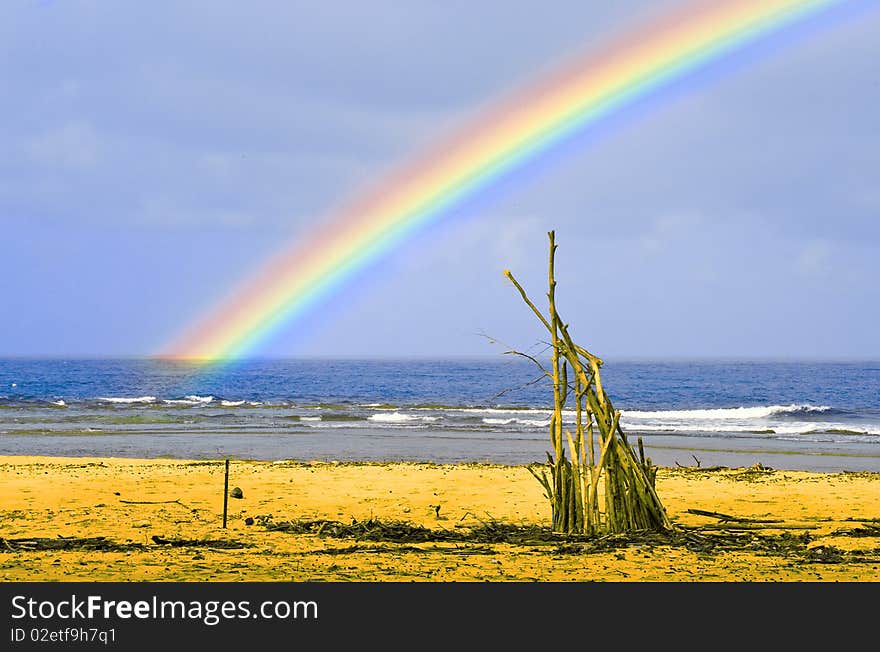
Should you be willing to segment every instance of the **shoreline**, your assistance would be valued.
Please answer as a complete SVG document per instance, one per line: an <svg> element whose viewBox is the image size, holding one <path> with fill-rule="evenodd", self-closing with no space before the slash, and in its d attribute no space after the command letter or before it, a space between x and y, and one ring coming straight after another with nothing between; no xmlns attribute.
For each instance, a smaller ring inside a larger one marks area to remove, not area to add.
<svg viewBox="0 0 880 652"><path fill-rule="evenodd" d="M359 430L340 429L313 435L293 434L198 434L52 435L28 436L5 435L0 438L0 456L99 457L134 459L214 460L225 458L256 461L301 460L352 462L461 464L482 463L518 466L544 462L548 448L546 438L490 438L476 434L387 433ZM758 464L778 469L823 472L880 472L880 451L876 445L861 443L844 444L827 442L783 441L753 437L727 438L666 434L642 436L646 453L656 465L669 467L706 466L748 467Z"/></svg>
<svg viewBox="0 0 880 652"><path fill-rule="evenodd" d="M679 534L688 532L689 540L620 539L593 549L583 542L522 543L503 541L398 540L374 533L426 527L428 532L468 532L495 523L511 528L545 528L549 522L549 507L540 487L524 466L477 463L463 464L295 461L232 461L228 486L242 488L243 499L228 498L229 527L222 528L224 465L222 460L0 456L0 480L4 497L0 509L0 581L350 581L367 582L400 581L880 581L880 474L863 472L823 473L766 468L659 467L657 490ZM699 511L731 515L746 520L731 529ZM312 523L296 532L269 529L272 523ZM345 526L370 524L372 536L345 534Z"/></svg>

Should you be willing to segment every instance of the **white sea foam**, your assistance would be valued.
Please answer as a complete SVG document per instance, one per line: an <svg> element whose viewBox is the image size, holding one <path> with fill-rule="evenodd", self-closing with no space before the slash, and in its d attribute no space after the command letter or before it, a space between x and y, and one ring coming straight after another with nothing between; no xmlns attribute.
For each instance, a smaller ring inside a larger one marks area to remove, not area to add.
<svg viewBox="0 0 880 652"><path fill-rule="evenodd" d="M167 399L163 400L163 403L171 405L201 405L210 403L214 400L214 396L207 396L189 395L182 399Z"/></svg>
<svg viewBox="0 0 880 652"><path fill-rule="evenodd" d="M364 421L344 422L320 422L308 425L310 428L323 429L354 429L374 427ZM428 427L425 425L411 425L407 428L423 428Z"/></svg>
<svg viewBox="0 0 880 652"><path fill-rule="evenodd" d="M437 421L440 417L430 417L410 415L397 412L391 413L381 413L369 416L368 420L377 422L392 423L402 423L415 421L430 422Z"/></svg>
<svg viewBox="0 0 880 652"><path fill-rule="evenodd" d="M156 401L156 397L152 396L144 396L133 398L117 397L99 397L98 400L112 403L123 404L148 403L152 403Z"/></svg>
<svg viewBox="0 0 880 652"><path fill-rule="evenodd" d="M51 402L53 403L52 404L57 406L64 407L66 406L66 404L64 400L60 399L56 401Z"/></svg>
<svg viewBox="0 0 880 652"><path fill-rule="evenodd" d="M823 412L833 409L828 406L815 406L807 404L799 405L792 404L787 406L777 405L750 407L707 409L655 411L636 411L622 410L622 417L632 419L662 419L685 420L737 420L763 418L781 414Z"/></svg>
<svg viewBox="0 0 880 652"><path fill-rule="evenodd" d="M821 422L797 422L781 424L766 424L722 422L682 423L629 423L622 421L621 426L629 432L671 432L741 433L753 433L757 435L785 435L792 437L807 435L821 435L829 437L828 441L838 441L851 438L866 437L871 441L880 435L880 427L873 425L862 427L850 424Z"/></svg>
<svg viewBox="0 0 880 652"><path fill-rule="evenodd" d="M528 426L543 427L549 426L549 420L524 419L516 418L509 418L505 419L499 418L483 418L482 422L488 425L506 425L515 424Z"/></svg>
<svg viewBox="0 0 880 652"><path fill-rule="evenodd" d="M644 411L634 410L622 412L621 425L630 432L659 433L728 433L733 436L801 436L828 433L834 437L873 436L876 428L873 424L854 427L850 424L830 422L807 417L823 416L833 409L829 405L791 404L728 408ZM488 408L465 408L448 412L480 414L482 423L500 429L519 426L543 428L548 427L552 411L533 409L516 411ZM575 416L573 411L566 410L563 414L564 423L571 424Z"/></svg>
<svg viewBox="0 0 880 652"><path fill-rule="evenodd" d="M305 417L305 416L300 418L301 421L321 421L321 417L320 416L316 417Z"/></svg>
<svg viewBox="0 0 880 652"><path fill-rule="evenodd" d="M720 424L716 423L702 423L680 424L665 423L631 424L622 421L621 426L628 432L688 432L727 433L783 434L804 434L826 429L823 427L818 427L814 424L803 423L799 424L776 425L764 429L754 424L748 425L729 423Z"/></svg>
<svg viewBox="0 0 880 652"><path fill-rule="evenodd" d="M549 426L550 420L538 420L523 419L517 421L524 425L532 426L545 427Z"/></svg>
<svg viewBox="0 0 880 652"><path fill-rule="evenodd" d="M235 407L243 405L246 402L243 400L239 401L221 400L221 406L226 407Z"/></svg>
<svg viewBox="0 0 880 652"><path fill-rule="evenodd" d="M462 414L493 415L487 418L514 418L521 419L524 417L539 417L545 419L549 419L553 413L553 409L529 408L453 408L446 411L451 413ZM576 418L576 410L563 410L562 413L564 419L572 421Z"/></svg>
<svg viewBox="0 0 880 652"><path fill-rule="evenodd" d="M517 415L525 414L536 415L544 415L548 416L552 414L554 410L537 408L448 408L449 412L480 414ZM421 409L435 410L438 408L414 408ZM574 415L573 409L570 414Z"/></svg>

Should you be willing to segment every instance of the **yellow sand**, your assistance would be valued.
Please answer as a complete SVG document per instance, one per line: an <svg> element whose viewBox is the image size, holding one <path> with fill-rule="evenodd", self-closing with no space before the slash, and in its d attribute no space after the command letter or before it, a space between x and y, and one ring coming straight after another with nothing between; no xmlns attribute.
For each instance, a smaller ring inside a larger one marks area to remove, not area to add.
<svg viewBox="0 0 880 652"><path fill-rule="evenodd" d="M171 460L29 457L0 457L0 537L7 541L37 537L104 537L117 543L144 543L148 549L123 552L77 551L34 551L0 541L0 580L286 581L290 580L419 581L877 581L880 577L880 538L830 533L864 526L857 519L880 519L880 474L830 474L784 471L660 469L656 488L674 522L685 526L717 523L716 519L687 513L692 508L757 519L780 519L793 535L810 534L809 548L833 546L842 551L861 551L839 563L746 550L702 552L684 546L632 545L600 553L570 554L551 546L365 542L269 531L257 524L246 526L244 518L271 515L277 520L307 519L407 521L433 528L452 528L493 520L517 524L548 524L549 508L538 484L524 467L476 465L281 463L232 461L230 486L243 489L243 499L229 499L228 529L222 529L223 463ZM168 539L231 539L253 545L240 551L155 544L152 536Z"/></svg>

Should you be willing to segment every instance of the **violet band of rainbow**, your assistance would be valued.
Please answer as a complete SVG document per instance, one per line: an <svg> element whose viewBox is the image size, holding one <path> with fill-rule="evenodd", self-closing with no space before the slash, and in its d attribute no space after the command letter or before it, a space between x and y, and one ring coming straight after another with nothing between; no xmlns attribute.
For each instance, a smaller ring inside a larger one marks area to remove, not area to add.
<svg viewBox="0 0 880 652"><path fill-rule="evenodd" d="M846 1L842 0L715 0L685 4L682 8L620 36L603 49L576 58L492 106L450 138L401 166L398 171L377 182L370 191L354 197L320 222L324 225L309 237L290 244L239 285L227 297L158 353L160 357L212 361L236 359L255 354L268 338L303 315L374 262L400 246L429 225L514 172L588 128L598 124L677 81L776 32Z"/></svg>

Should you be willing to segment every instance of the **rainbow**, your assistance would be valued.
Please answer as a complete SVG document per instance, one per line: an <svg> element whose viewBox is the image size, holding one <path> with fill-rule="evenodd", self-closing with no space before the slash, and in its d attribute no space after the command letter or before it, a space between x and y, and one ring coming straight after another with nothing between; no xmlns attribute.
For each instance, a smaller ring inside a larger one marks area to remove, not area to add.
<svg viewBox="0 0 880 652"><path fill-rule="evenodd" d="M576 58L489 109L452 138L426 152L337 209L309 238L291 243L236 288L222 303L160 351L159 357L216 361L252 356L270 336L308 312L378 260L428 226L556 146L705 67L791 25L816 16L843 0L711 0L683 5L679 10L628 32L600 50Z"/></svg>

